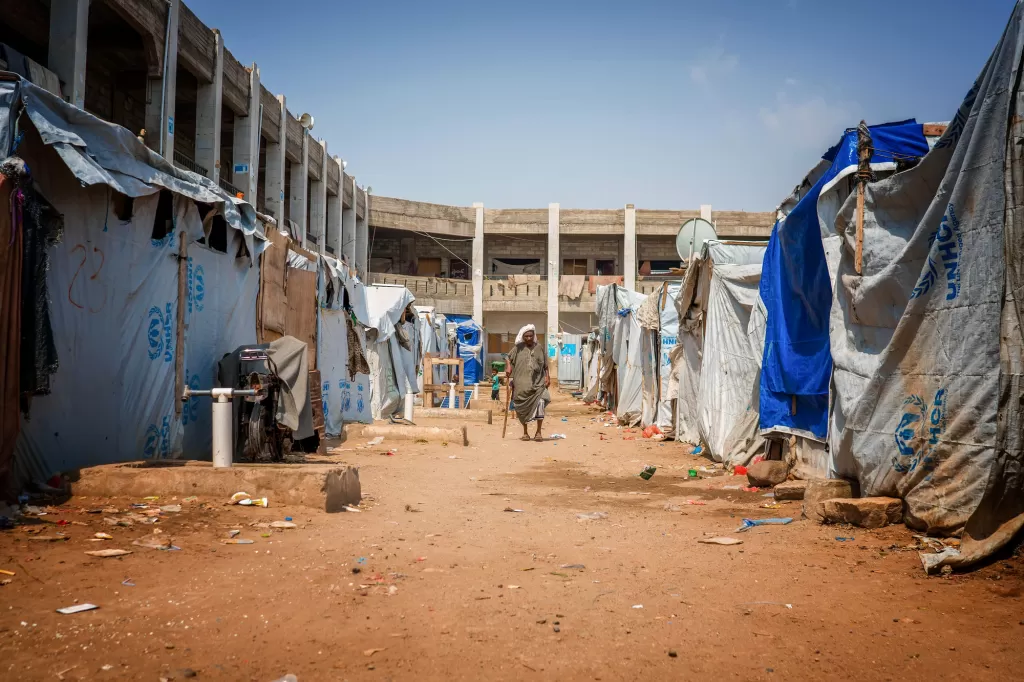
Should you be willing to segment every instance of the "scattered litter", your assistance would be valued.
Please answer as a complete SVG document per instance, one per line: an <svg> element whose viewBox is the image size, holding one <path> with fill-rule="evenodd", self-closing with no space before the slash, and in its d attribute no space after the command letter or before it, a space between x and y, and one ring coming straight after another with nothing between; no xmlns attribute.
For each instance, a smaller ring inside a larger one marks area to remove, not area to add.
<svg viewBox="0 0 1024 682"><path fill-rule="evenodd" d="M284 529L293 529L298 528L296 524L290 521L275 521L270 523L271 528Z"/></svg>
<svg viewBox="0 0 1024 682"><path fill-rule="evenodd" d="M349 512L354 512L359 513L362 511L361 510L350 505L344 505L344 509Z"/></svg>
<svg viewBox="0 0 1024 682"><path fill-rule="evenodd" d="M105 558L123 556L133 553L131 551L119 549L101 549L103 550L87 551L85 554L96 557Z"/></svg>
<svg viewBox="0 0 1024 682"><path fill-rule="evenodd" d="M136 586L134 582L132 582L130 578L126 578L122 583L123 586L128 586L132 587Z"/></svg>
<svg viewBox="0 0 1024 682"><path fill-rule="evenodd" d="M417 509L413 508L411 504L406 504L405 507L405 511L410 512L421 512L422 510Z"/></svg>
<svg viewBox="0 0 1024 682"><path fill-rule="evenodd" d="M566 434L562 434L554 433L549 435L549 439L554 440L562 439L566 439L567 438Z"/></svg>
<svg viewBox="0 0 1024 682"><path fill-rule="evenodd" d="M10 576L15 576L16 574L15 572L7 570L1 569L0 570L0 574Z"/></svg>
<svg viewBox="0 0 1024 682"><path fill-rule="evenodd" d="M740 489L745 492L759 492L760 488L756 486L745 486Z"/></svg>
<svg viewBox="0 0 1024 682"><path fill-rule="evenodd" d="M650 480L655 473L657 469L654 465L646 465L639 475L642 479L646 480Z"/></svg>
<svg viewBox="0 0 1024 682"><path fill-rule="evenodd" d="M110 540L114 537L104 532L98 532L94 534L94 539L105 540Z"/></svg>
<svg viewBox="0 0 1024 682"><path fill-rule="evenodd" d="M223 544L246 545L250 544L254 544L254 540L242 538L229 538L227 539L222 539L220 542Z"/></svg>
<svg viewBox="0 0 1024 682"><path fill-rule="evenodd" d="M180 504L172 504L170 505L164 505L159 508L161 512L170 513L174 513L181 512L182 508Z"/></svg>
<svg viewBox="0 0 1024 682"><path fill-rule="evenodd" d="M765 503L761 505L760 504L761 508L770 509L777 509L781 508L782 505L778 503Z"/></svg>
<svg viewBox="0 0 1024 682"><path fill-rule="evenodd" d="M384 441L384 436L377 436L366 443L366 445L371 447L378 445Z"/></svg>
<svg viewBox="0 0 1024 682"><path fill-rule="evenodd" d="M84 603L62 608L56 610L57 612L65 615L69 615L91 610L98 609L99 606L89 603Z"/></svg>
<svg viewBox="0 0 1024 682"><path fill-rule="evenodd" d="M630 607L633 609L642 609L645 607L641 604L637 604Z"/></svg>
<svg viewBox="0 0 1024 682"><path fill-rule="evenodd" d="M357 563L361 564L365 564L367 560L367 558L365 557L360 557L357 559Z"/></svg>
<svg viewBox="0 0 1024 682"><path fill-rule="evenodd" d="M161 550L170 550L173 546L170 538L162 538L155 535L149 535L137 539L132 542L133 545L143 547Z"/></svg>
<svg viewBox="0 0 1024 682"><path fill-rule="evenodd" d="M237 536L241 533L241 530L237 529L232 529L227 532L229 533L228 534L229 538L233 538Z"/></svg>
<svg viewBox="0 0 1024 682"><path fill-rule="evenodd" d="M568 422L568 418L566 417L562 417L561 420L563 422Z"/></svg>
<svg viewBox="0 0 1024 682"><path fill-rule="evenodd" d="M575 516L579 521L598 520L605 519L609 516L607 512L595 511L596 512L579 513Z"/></svg>
<svg viewBox="0 0 1024 682"><path fill-rule="evenodd" d="M786 525L792 522L793 518L785 517L783 518L751 519L743 519L743 524L734 532L743 532L755 526L768 525Z"/></svg>
<svg viewBox="0 0 1024 682"><path fill-rule="evenodd" d="M143 498L143 500L149 502L156 501L160 498L157 496L148 496Z"/></svg>
<svg viewBox="0 0 1024 682"><path fill-rule="evenodd" d="M193 502L198 501L198 497L196 496L190 496L182 499L183 502L189 503Z"/></svg>
<svg viewBox="0 0 1024 682"><path fill-rule="evenodd" d="M699 500L687 499L686 502L687 505L704 506L707 504L705 501Z"/></svg>
<svg viewBox="0 0 1024 682"><path fill-rule="evenodd" d="M742 486L738 485L725 485L721 487L724 490L740 490Z"/></svg>
<svg viewBox="0 0 1024 682"><path fill-rule="evenodd" d="M268 498L264 497L255 499L249 498L241 500L236 504L244 506L254 506L261 507L265 508L269 506Z"/></svg>
<svg viewBox="0 0 1024 682"><path fill-rule="evenodd" d="M696 446L698 447L695 447L691 454L699 454L703 451L701 446Z"/></svg>
<svg viewBox="0 0 1024 682"><path fill-rule="evenodd" d="M585 564L564 564L559 567L565 569L585 570Z"/></svg>
<svg viewBox="0 0 1024 682"><path fill-rule="evenodd" d="M697 478L698 474L697 470L693 469L689 469L688 472L688 477L691 478Z"/></svg>
<svg viewBox="0 0 1024 682"><path fill-rule="evenodd" d="M508 589L519 589L519 586L517 585L507 585Z"/></svg>
<svg viewBox="0 0 1024 682"><path fill-rule="evenodd" d="M518 509L510 507L506 507L503 511L506 512L522 513L526 510L520 509Z"/></svg>
<svg viewBox="0 0 1024 682"><path fill-rule="evenodd" d="M768 601L753 601L751 602L746 602L738 604L738 606L757 605L772 605L783 606L788 609L792 609L793 607L792 603L787 603Z"/></svg>
<svg viewBox="0 0 1024 682"><path fill-rule="evenodd" d="M64 541L68 540L68 537L63 535L36 535L28 537L29 541L52 542Z"/></svg>
<svg viewBox="0 0 1024 682"><path fill-rule="evenodd" d="M835 540L839 542L848 542L855 541L855 537L851 537L837 536L836 535Z"/></svg>
<svg viewBox="0 0 1024 682"><path fill-rule="evenodd" d="M250 497L248 493L244 492L235 492L230 498L230 504L238 504L241 500L246 499Z"/></svg>
<svg viewBox="0 0 1024 682"><path fill-rule="evenodd" d="M553 572L549 572L550 575L553 575L559 577L565 578L569 578L570 577L566 574L552 571Z"/></svg>
<svg viewBox="0 0 1024 682"><path fill-rule="evenodd" d="M373 648L367 649L363 651L363 655L369 657L375 654L387 650L383 647L378 648ZM377 437L381 440L384 439L381 437Z"/></svg>
<svg viewBox="0 0 1024 682"><path fill-rule="evenodd" d="M738 465L734 467L733 474L737 476L747 475L747 468L742 465Z"/></svg>
<svg viewBox="0 0 1024 682"><path fill-rule="evenodd" d="M728 546L742 544L742 540L729 537L714 537L710 538L703 538L698 540L699 543L708 544L723 545Z"/></svg>

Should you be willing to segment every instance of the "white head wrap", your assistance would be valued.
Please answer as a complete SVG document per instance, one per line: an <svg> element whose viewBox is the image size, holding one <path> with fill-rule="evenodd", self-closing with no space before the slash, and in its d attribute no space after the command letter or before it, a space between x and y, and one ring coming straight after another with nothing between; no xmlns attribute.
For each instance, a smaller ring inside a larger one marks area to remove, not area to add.
<svg viewBox="0 0 1024 682"><path fill-rule="evenodd" d="M524 336L526 332L534 332L536 335L536 330L535 325L531 324L527 324L520 329L515 340L515 344L524 343Z"/></svg>

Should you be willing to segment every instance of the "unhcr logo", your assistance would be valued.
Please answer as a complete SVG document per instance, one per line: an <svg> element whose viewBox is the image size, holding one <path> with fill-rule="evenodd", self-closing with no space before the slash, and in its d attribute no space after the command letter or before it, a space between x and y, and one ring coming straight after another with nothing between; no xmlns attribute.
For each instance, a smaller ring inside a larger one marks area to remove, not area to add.
<svg viewBox="0 0 1024 682"><path fill-rule="evenodd" d="M911 294L911 299L918 298L928 293L937 282L940 264L945 271L946 285L946 300L954 300L959 296L961 283L959 263L963 247L963 239L960 222L957 218L953 205L949 204L938 230L929 237L929 256L925 270ZM932 247L937 243L937 253L932 253Z"/></svg>
<svg viewBox="0 0 1024 682"><path fill-rule="evenodd" d="M912 473L920 467L930 476L935 467L934 451L946 426L946 389L938 389L930 405L918 395L910 395L904 402L904 410L894 435L898 453L892 460L893 468L899 473Z"/></svg>
<svg viewBox="0 0 1024 682"><path fill-rule="evenodd" d="M158 306L150 307L147 337L149 359L155 360L163 356L165 362L173 362L173 319L171 303L166 303L166 313Z"/></svg>
<svg viewBox="0 0 1024 682"><path fill-rule="evenodd" d="M204 271L202 265L193 265L193 259L189 256L187 268L187 282L188 298L187 305L188 313L191 315L193 308L198 312L203 311L205 294Z"/></svg>
<svg viewBox="0 0 1024 682"><path fill-rule="evenodd" d="M144 457L148 459L167 458L170 452L170 417L164 416L161 425L152 424L146 429L143 451Z"/></svg>

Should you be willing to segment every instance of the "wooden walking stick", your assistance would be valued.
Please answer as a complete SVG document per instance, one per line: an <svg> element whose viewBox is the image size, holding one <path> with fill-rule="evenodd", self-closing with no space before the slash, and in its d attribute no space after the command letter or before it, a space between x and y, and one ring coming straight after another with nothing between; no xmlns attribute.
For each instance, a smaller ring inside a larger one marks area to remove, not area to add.
<svg viewBox="0 0 1024 682"><path fill-rule="evenodd" d="M865 197L866 184L870 181L871 177L870 161L874 151L869 129L866 122L862 120L858 127L858 140L857 144L858 160L857 180L856 231L855 270L858 275L862 274L863 258L863 252Z"/></svg>
<svg viewBox="0 0 1024 682"><path fill-rule="evenodd" d="M510 405L512 396L512 383L510 378L507 385L507 396L503 426L502 439L504 439L507 431L507 425L508 417L510 409Z"/></svg>

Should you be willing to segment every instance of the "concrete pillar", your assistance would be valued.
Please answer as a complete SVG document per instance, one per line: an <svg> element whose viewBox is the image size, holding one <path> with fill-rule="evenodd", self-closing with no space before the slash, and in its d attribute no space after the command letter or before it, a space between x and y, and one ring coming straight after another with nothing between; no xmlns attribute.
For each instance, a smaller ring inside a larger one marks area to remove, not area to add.
<svg viewBox="0 0 1024 682"><path fill-rule="evenodd" d="M50 5L49 45L47 66L54 72L63 83L62 92L66 100L79 108L84 109L89 6L91 0L51 0Z"/></svg>
<svg viewBox="0 0 1024 682"><path fill-rule="evenodd" d="M702 204L700 207L700 217L708 222L712 222L712 205L708 205Z"/></svg>
<svg viewBox="0 0 1024 682"><path fill-rule="evenodd" d="M334 258L341 258L343 245L342 224L344 176L340 157L333 157L329 162L337 165L339 181L337 187L333 188L336 193L327 195L327 216L325 245L330 245L333 249ZM325 147L325 158L326 156L326 145Z"/></svg>
<svg viewBox="0 0 1024 682"><path fill-rule="evenodd" d="M178 32L180 0L168 0L166 41L162 74L147 79L147 93L145 119L146 128L146 144L169 161L173 161L177 55L178 47Z"/></svg>
<svg viewBox="0 0 1024 682"><path fill-rule="evenodd" d="M352 205L347 208L343 208L342 221L342 244L340 252L343 256L350 269L356 269L356 230L357 226L356 213L356 207L358 187L356 184L355 177L351 176L353 187ZM343 192L346 182L345 178L343 174L341 186Z"/></svg>
<svg viewBox="0 0 1024 682"><path fill-rule="evenodd" d="M284 95L280 95L276 97L279 104L280 124L277 133L278 142L268 143L266 154L265 193L267 209L277 220L279 227L283 228L285 201L286 142L287 134L287 120L286 99Z"/></svg>
<svg viewBox="0 0 1024 682"><path fill-rule="evenodd" d="M549 371L553 384L557 385L558 350L557 335L559 327L559 299L558 295L560 268L559 232L560 228L560 206L557 202L549 204L547 256L548 260L547 275L547 324L546 339L548 355Z"/></svg>
<svg viewBox="0 0 1024 682"><path fill-rule="evenodd" d="M307 248L306 223L306 214L308 171L308 132L304 128L302 137L301 152L301 163L292 163L291 172L289 205L290 219L294 223L299 242L303 248Z"/></svg>
<svg viewBox="0 0 1024 682"><path fill-rule="evenodd" d="M255 206L257 198L257 185L259 161L261 119L260 114L260 72L255 62L250 70L248 112L246 116L234 116L233 141L233 155L232 184L244 193L244 199Z"/></svg>
<svg viewBox="0 0 1024 682"><path fill-rule="evenodd" d="M365 210L362 219L357 216L356 229L356 237L355 264L359 277L367 282L368 264L369 232L370 195L366 190L356 187L353 196L353 203L357 203L356 198L356 193L361 192L364 197Z"/></svg>
<svg viewBox="0 0 1024 682"><path fill-rule="evenodd" d="M220 178L220 158L223 84L223 38L218 30L214 28L215 56L212 83L202 83L198 86L197 99L195 147L195 160L198 165L207 169L209 178L216 184Z"/></svg>
<svg viewBox="0 0 1024 682"><path fill-rule="evenodd" d="M327 151L327 144L325 140L318 140L323 148L322 162L319 170L320 180L311 180L310 202L310 230L316 240L315 250L321 253L326 253L327 197L327 164L330 160ZM315 140L309 144L316 144Z"/></svg>
<svg viewBox="0 0 1024 682"><path fill-rule="evenodd" d="M485 267L484 260L484 203L474 203L475 215L475 229L472 247L471 265L473 293L473 319L478 325L483 326L483 280Z"/></svg>
<svg viewBox="0 0 1024 682"><path fill-rule="evenodd" d="M625 209L623 253L623 261L624 285L626 289L635 290L636 286L637 259L636 242L636 212L633 204L626 204Z"/></svg>

